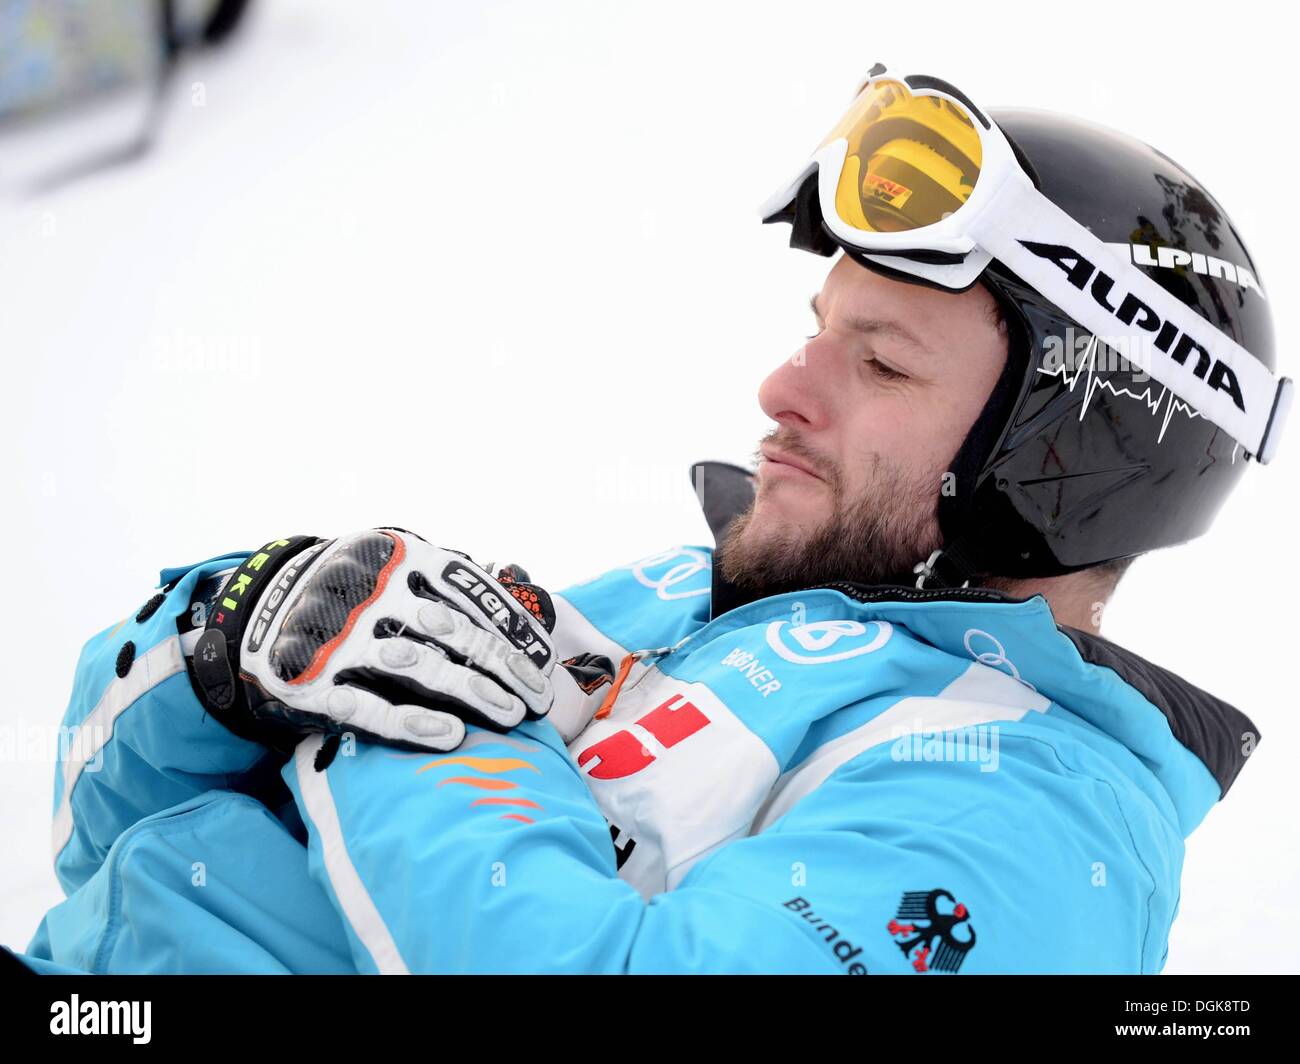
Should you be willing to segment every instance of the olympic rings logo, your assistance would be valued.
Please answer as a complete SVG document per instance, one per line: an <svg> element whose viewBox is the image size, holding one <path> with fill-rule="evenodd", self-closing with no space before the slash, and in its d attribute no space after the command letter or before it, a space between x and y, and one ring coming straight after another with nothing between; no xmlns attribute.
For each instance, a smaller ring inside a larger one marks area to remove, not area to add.
<svg viewBox="0 0 1300 1064"><path fill-rule="evenodd" d="M963 640L966 651L977 662L1003 672L1001 666L1005 665L1007 673L1023 685L1036 692L1034 685L1022 677L1015 665L1006 655L1005 649L999 640L989 633L979 629L967 629ZM975 637L982 637L995 648L978 652L972 644Z"/></svg>

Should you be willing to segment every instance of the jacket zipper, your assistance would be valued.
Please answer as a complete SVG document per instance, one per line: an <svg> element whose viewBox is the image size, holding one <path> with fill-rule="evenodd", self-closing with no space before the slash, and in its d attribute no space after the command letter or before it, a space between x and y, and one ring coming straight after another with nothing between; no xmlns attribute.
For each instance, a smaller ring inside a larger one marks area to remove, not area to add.
<svg viewBox="0 0 1300 1064"><path fill-rule="evenodd" d="M876 603L887 601L932 602L950 601L1003 602L1012 603L1020 601L993 589L965 588L937 589L916 589L899 585L871 586L860 585L845 581L838 581L802 589L808 591L825 589L836 590L861 603ZM690 642L694 641L720 618L714 618L695 632L688 635L673 646L633 651L625 656L607 693L595 715L595 720L608 718L619 695L623 690L631 690L646 673L624 686L634 661L653 659L660 664Z"/></svg>
<svg viewBox="0 0 1300 1064"><path fill-rule="evenodd" d="M807 590L826 589L836 590L862 603L876 603L884 601L964 601L1016 603L1027 600L1015 599L997 590L976 588L920 589L892 585L872 587L840 581L815 586Z"/></svg>

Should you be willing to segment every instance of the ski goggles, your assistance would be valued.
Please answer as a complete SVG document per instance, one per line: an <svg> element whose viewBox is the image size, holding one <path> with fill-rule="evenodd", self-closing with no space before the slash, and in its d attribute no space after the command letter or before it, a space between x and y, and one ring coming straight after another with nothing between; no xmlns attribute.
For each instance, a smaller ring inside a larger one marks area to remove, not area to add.
<svg viewBox="0 0 1300 1064"><path fill-rule="evenodd" d="M971 286L995 258L1090 332L1113 347L1264 463L1272 459L1293 398L1293 385L1126 260L1042 194L1003 131L956 88L934 77L896 74L877 63L848 110L795 177L759 209L764 222L787 218L805 183L814 174L823 226L839 245L893 272L958 292Z"/></svg>

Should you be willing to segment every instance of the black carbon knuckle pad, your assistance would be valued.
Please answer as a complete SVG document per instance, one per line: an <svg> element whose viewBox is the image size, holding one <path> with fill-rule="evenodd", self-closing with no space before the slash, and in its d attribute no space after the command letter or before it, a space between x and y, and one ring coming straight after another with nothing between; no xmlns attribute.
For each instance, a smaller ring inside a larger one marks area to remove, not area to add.
<svg viewBox="0 0 1300 1064"><path fill-rule="evenodd" d="M390 535L377 531L365 533L316 564L308 574L298 597L289 610L280 631L267 656L268 664L277 678L286 683L293 682L309 670L322 648L338 637L352 621L355 613L375 594L397 552L397 541Z"/></svg>

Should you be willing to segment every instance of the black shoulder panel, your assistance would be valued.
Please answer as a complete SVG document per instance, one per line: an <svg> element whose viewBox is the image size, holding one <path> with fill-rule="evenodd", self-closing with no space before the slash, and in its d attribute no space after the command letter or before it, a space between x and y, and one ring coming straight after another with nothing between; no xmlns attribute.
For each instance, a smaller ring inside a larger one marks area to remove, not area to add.
<svg viewBox="0 0 1300 1064"><path fill-rule="evenodd" d="M1205 764L1219 784L1223 797L1246 762L1243 746L1249 738L1252 751L1259 741L1259 730L1245 714L1173 673L1104 638L1063 625L1058 628L1070 638L1085 661L1098 666L1110 668L1145 697L1165 715L1175 738Z"/></svg>

